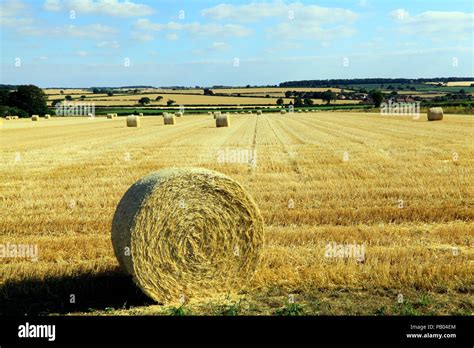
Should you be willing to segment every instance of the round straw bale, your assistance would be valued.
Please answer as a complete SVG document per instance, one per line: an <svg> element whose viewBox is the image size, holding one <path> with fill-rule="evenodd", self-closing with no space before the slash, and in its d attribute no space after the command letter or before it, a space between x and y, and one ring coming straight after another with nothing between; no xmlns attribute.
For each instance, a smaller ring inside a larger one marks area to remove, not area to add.
<svg viewBox="0 0 474 348"><path fill-rule="evenodd" d="M114 114L110 113L108 114L107 115L107 119L111 119L115 118Z"/></svg>
<svg viewBox="0 0 474 348"><path fill-rule="evenodd" d="M174 125L176 123L175 119L175 115L173 114L166 114L164 117L164 125Z"/></svg>
<svg viewBox="0 0 474 348"><path fill-rule="evenodd" d="M201 298L221 292L229 292L238 291L251 279L260 260L263 246L263 220L258 208L252 198L238 182L218 172L200 168L168 168L150 174L140 179L128 189L118 205L112 223L112 242L115 254L121 266L143 292L156 301L163 303L176 301L181 298Z"/></svg>
<svg viewBox="0 0 474 348"><path fill-rule="evenodd" d="M51 117L51 115L49 114L45 114L44 117L46 119L50 119Z"/></svg>
<svg viewBox="0 0 474 348"><path fill-rule="evenodd" d="M227 114L223 114L225 115L217 115L216 118L216 127L230 127L230 116Z"/></svg>
<svg viewBox="0 0 474 348"><path fill-rule="evenodd" d="M284 109L283 109L281 110L280 111L281 114L285 114L288 112Z"/></svg>
<svg viewBox="0 0 474 348"><path fill-rule="evenodd" d="M143 113L139 113L139 116L144 116Z"/></svg>
<svg viewBox="0 0 474 348"><path fill-rule="evenodd" d="M12 116L6 116L5 118L6 120L10 120L13 119Z"/></svg>
<svg viewBox="0 0 474 348"><path fill-rule="evenodd" d="M443 118L443 109L440 107L434 107L428 109L427 117L428 121L442 120Z"/></svg>
<svg viewBox="0 0 474 348"><path fill-rule="evenodd" d="M31 120L34 121L39 121L40 119L39 115L32 115Z"/></svg>
<svg viewBox="0 0 474 348"><path fill-rule="evenodd" d="M126 117L126 123L127 127L140 127L140 120L138 116L131 115Z"/></svg>
<svg viewBox="0 0 474 348"><path fill-rule="evenodd" d="M176 115L174 116L178 117L182 117L183 116L183 112L178 112L174 114Z"/></svg>
<svg viewBox="0 0 474 348"><path fill-rule="evenodd" d="M262 115L262 110L257 110L257 115Z"/></svg>

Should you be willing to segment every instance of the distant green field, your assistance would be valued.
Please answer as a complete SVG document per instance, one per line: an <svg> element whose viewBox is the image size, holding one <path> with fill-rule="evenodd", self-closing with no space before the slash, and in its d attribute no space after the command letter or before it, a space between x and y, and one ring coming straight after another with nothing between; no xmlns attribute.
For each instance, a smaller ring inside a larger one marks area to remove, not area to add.
<svg viewBox="0 0 474 348"><path fill-rule="evenodd" d="M338 86L345 89L353 89L357 90L363 88L368 90L375 89L381 89L386 90L389 85L395 88L403 87L403 90L410 90L410 88L415 87L416 90L414 92L418 91L429 92L427 91L438 92L458 92L462 89L467 93L474 92L474 87L466 86L449 86L438 87L435 85L422 84L418 83L410 84L400 84L394 83L390 84L358 84L343 86Z"/></svg>

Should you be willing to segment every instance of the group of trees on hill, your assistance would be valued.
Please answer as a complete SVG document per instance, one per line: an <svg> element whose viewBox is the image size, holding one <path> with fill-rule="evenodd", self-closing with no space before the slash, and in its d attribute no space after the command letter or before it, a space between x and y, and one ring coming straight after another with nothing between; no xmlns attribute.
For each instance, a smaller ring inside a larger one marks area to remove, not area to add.
<svg viewBox="0 0 474 348"><path fill-rule="evenodd" d="M0 88L0 116L3 117L9 115L16 115L24 118L34 114L43 115L48 113L47 101L47 97L41 88L33 85L23 85L21 86Z"/></svg>
<svg viewBox="0 0 474 348"><path fill-rule="evenodd" d="M343 86L347 85L366 84L407 84L431 82L447 82L466 81L470 81L474 80L474 77L450 77L446 78L420 78L416 79L396 78L374 78L352 79L339 79L317 80L312 80L290 81L284 82L279 84L280 87L316 87L335 86L339 85Z"/></svg>

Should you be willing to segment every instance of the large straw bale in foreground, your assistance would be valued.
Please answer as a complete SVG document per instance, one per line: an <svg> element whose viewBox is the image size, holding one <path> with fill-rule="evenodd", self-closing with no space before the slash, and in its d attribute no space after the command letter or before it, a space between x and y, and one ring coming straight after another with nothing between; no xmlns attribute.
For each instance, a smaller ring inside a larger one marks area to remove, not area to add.
<svg viewBox="0 0 474 348"><path fill-rule="evenodd" d="M174 125L175 123L175 118L174 114L166 114L164 117L164 125Z"/></svg>
<svg viewBox="0 0 474 348"><path fill-rule="evenodd" d="M39 115L32 115L31 120L34 121L39 121L40 119Z"/></svg>
<svg viewBox="0 0 474 348"><path fill-rule="evenodd" d="M151 174L139 180L129 188L118 205L112 223L112 241L115 254L121 266L144 292L157 302L173 302L183 298L199 298L219 293L238 291L251 279L260 260L263 243L263 220L258 208L251 197L239 183L221 173L201 168L168 168Z"/></svg>
<svg viewBox="0 0 474 348"><path fill-rule="evenodd" d="M223 114L221 115L217 115L216 118L216 127L230 127L230 116L227 114Z"/></svg>
<svg viewBox="0 0 474 348"><path fill-rule="evenodd" d="M131 115L126 117L126 123L127 127L140 127L140 120L138 116L135 116Z"/></svg>
<svg viewBox="0 0 474 348"><path fill-rule="evenodd" d="M442 120L443 118L443 109L440 107L432 107L434 108L429 108L428 111L427 115L428 121Z"/></svg>

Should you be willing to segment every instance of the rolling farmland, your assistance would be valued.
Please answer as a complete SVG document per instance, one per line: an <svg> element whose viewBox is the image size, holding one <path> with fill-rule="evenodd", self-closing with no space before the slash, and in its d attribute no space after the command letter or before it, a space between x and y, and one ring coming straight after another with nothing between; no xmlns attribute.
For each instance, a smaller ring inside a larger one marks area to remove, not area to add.
<svg viewBox="0 0 474 348"><path fill-rule="evenodd" d="M117 203L127 188L139 178L161 168L179 166L196 166L220 171L241 182L258 203L266 225L264 258L247 290L238 295L217 294L213 297L188 301L186 309L195 314L221 314L229 305L238 308L239 314L273 314L284 308L291 294L304 314L472 314L474 216L472 117L449 115L441 122L412 121L411 117L387 117L366 113L321 112L301 115L233 116L231 128L216 128L212 116L187 116L177 119L176 126L164 126L162 117L142 117L140 128L126 128L124 119L55 118L33 122L29 119L5 121L1 130L0 165L1 182L0 243L37 244L39 253L38 261L15 258L5 259L0 266L0 294L7 300L0 304L0 313L168 314L173 305L152 305L119 270L110 239L111 222ZM325 248L332 243L365 245L365 260L326 257ZM256 167L243 163L218 163L218 152L228 150L256 151ZM71 293L77 296L76 304L66 302ZM396 301L400 293L406 299L402 305Z"/></svg>

